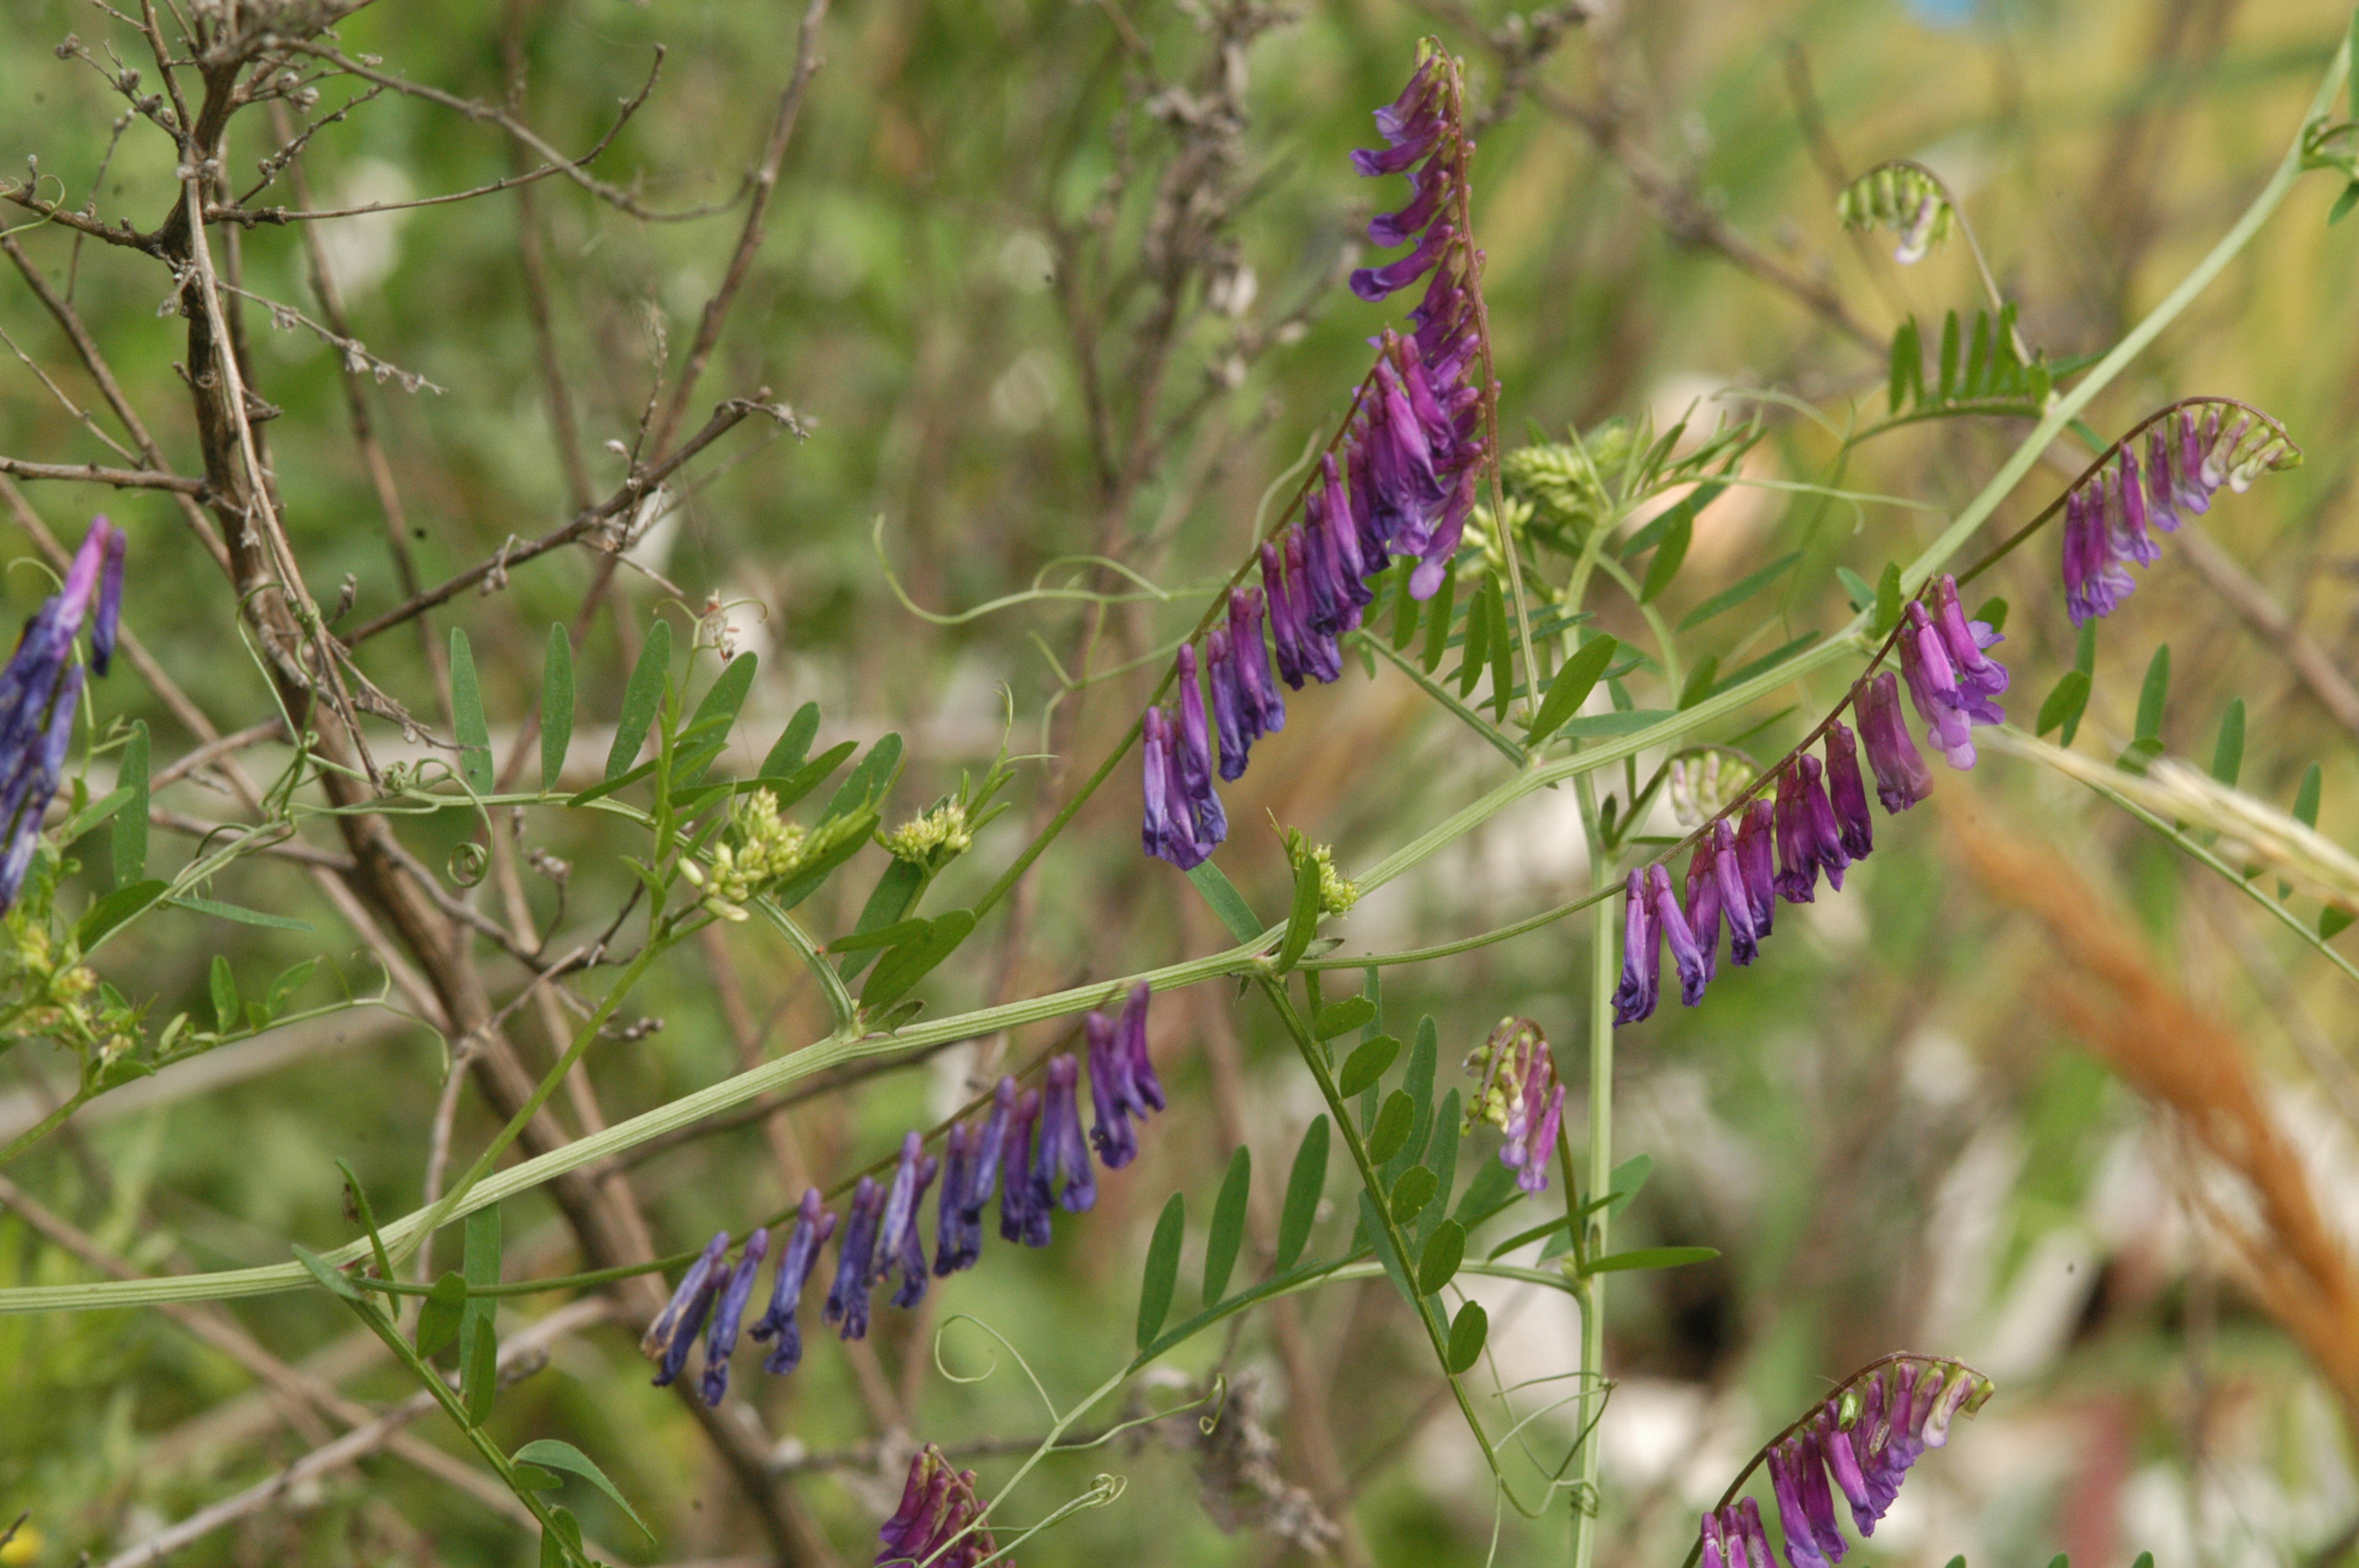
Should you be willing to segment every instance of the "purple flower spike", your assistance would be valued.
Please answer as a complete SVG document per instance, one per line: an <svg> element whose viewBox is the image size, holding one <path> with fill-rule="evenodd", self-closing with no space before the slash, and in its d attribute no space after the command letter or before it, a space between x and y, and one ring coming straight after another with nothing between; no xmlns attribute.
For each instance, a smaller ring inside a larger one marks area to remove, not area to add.
<svg viewBox="0 0 2359 1568"><path fill-rule="evenodd" d="M1680 979L1682 1004L1692 1007L1701 1000L1708 979L1702 955L1672 889L1668 870L1658 862L1646 869L1646 890L1664 936L1668 939Z"/></svg>
<svg viewBox="0 0 2359 1568"><path fill-rule="evenodd" d="M27 623L0 678L0 914L14 904L39 843L42 815L56 794L71 733L83 671L71 662L72 643L95 595L98 603L90 666L103 675L112 652L120 598L124 539L103 516L96 518L73 558L60 591L45 600Z"/></svg>
<svg viewBox="0 0 2359 1568"><path fill-rule="evenodd" d="M41 816L57 792L71 740L83 675L80 666L68 665L59 680L47 729L35 737L28 750L4 759L7 773L5 791L0 791L0 820L10 823L5 852L0 854L0 913L13 905L40 841Z"/></svg>
<svg viewBox="0 0 2359 1568"><path fill-rule="evenodd" d="M929 1444L912 1458L899 1509L880 1529L881 1548L874 1560L879 1568L972 1568L999 1554L995 1538L983 1520L983 1505L975 1488L973 1471L957 1471L939 1449Z"/></svg>
<svg viewBox="0 0 2359 1568"><path fill-rule="evenodd" d="M1757 796L1748 804L1745 817L1735 835L1735 849L1751 906L1754 933L1756 941L1767 938L1773 931L1776 903L1776 881L1773 860L1773 807L1770 800Z"/></svg>
<svg viewBox="0 0 2359 1568"><path fill-rule="evenodd" d="M717 1233L701 1254L690 1266L665 1308L659 1313L642 1337L640 1348L647 1356L659 1357L659 1369L652 1380L655 1386L669 1386L684 1367L688 1352L704 1325L731 1239L728 1231Z"/></svg>
<svg viewBox="0 0 2359 1568"><path fill-rule="evenodd" d="M1826 874L1832 889L1841 891L1843 873L1852 860L1843 842L1842 830L1823 783L1824 766L1817 756L1805 754L1797 760L1796 768L1801 777L1802 834L1803 849Z"/></svg>
<svg viewBox="0 0 2359 1568"><path fill-rule="evenodd" d="M1052 1198L1069 1212L1085 1212L1093 1206L1096 1195L1093 1167L1082 1130L1077 1100L1080 1064L1071 1054L1052 1057L1045 1074L1039 1141L1033 1155L1031 1203L1043 1217ZM1060 1168L1064 1178L1061 1193L1056 1191L1056 1178Z"/></svg>
<svg viewBox="0 0 2359 1568"><path fill-rule="evenodd" d="M1771 1483L1790 1568L1828 1568L1829 1560L1821 1548L1799 1496L1798 1442L1790 1438L1772 1450L1767 1462Z"/></svg>
<svg viewBox="0 0 2359 1568"><path fill-rule="evenodd" d="M875 1255L879 1224L886 1195L873 1177L863 1174L855 1186L839 1249L838 1270L822 1312L825 1322L841 1325L839 1336L847 1341L864 1338L869 1326L870 1299L876 1273Z"/></svg>
<svg viewBox="0 0 2359 1568"><path fill-rule="evenodd" d="M718 1293L718 1305L705 1346L703 1368L698 1388L707 1407L716 1407L724 1397L729 1380L729 1359L734 1353L756 1275L768 1249L769 1232L757 1227L747 1238L739 1264Z"/></svg>
<svg viewBox="0 0 2359 1568"><path fill-rule="evenodd" d="M1124 1168L1137 1156L1137 1137L1127 1118L1133 1102L1127 1070L1116 1045L1114 1022L1094 1010L1084 1017L1084 1029L1088 1043L1089 1071L1094 1121L1089 1137L1098 1157L1109 1170Z"/></svg>
<svg viewBox="0 0 2359 1568"><path fill-rule="evenodd" d="M1269 665L1269 655L1263 639L1264 600L1259 589L1232 589L1229 597L1229 638L1240 697L1256 711L1255 726L1264 734L1284 730L1286 717L1285 704Z"/></svg>
<svg viewBox="0 0 2359 1568"><path fill-rule="evenodd" d="M1355 296L1366 302L1378 302L1432 271L1457 235L1456 226L1444 222L1428 231L1409 254L1384 266L1356 269L1350 276L1349 284Z"/></svg>
<svg viewBox="0 0 2359 1568"><path fill-rule="evenodd" d="M822 1195L814 1187L804 1194L792 1232L782 1252L771 1300L766 1313L748 1331L756 1341L777 1340L764 1364L764 1370L777 1375L791 1372L800 1362L802 1346L798 1318L801 1292L817 1262L820 1249L835 1230L838 1217L825 1208Z"/></svg>
<svg viewBox="0 0 2359 1568"><path fill-rule="evenodd" d="M1655 1011L1659 991L1660 917L1647 893L1642 872L1633 869L1625 881L1625 926L1623 971L1614 1000L1617 1025L1642 1021Z"/></svg>
<svg viewBox="0 0 2359 1568"><path fill-rule="evenodd" d="M1898 643L1903 675L1920 718L1928 724L1930 741L1956 769L1971 768L1977 759L1970 723L1949 657L1920 601L1911 600Z"/></svg>
<svg viewBox="0 0 2359 1568"><path fill-rule="evenodd" d="M1930 795L1931 774L1908 731L1899 707L1897 676L1885 670L1855 687L1854 706L1871 768L1876 777L1879 800L1888 814L1905 810Z"/></svg>
<svg viewBox="0 0 2359 1568"><path fill-rule="evenodd" d="M1710 849L1712 878L1717 891L1718 910L1725 918L1730 931L1732 961L1740 967L1749 966L1757 955L1757 936L1753 917L1751 898L1745 883L1735 834L1724 817L1712 823ZM1704 853L1704 846L1699 846L1698 854Z"/></svg>
<svg viewBox="0 0 2359 1568"><path fill-rule="evenodd" d="M923 1297L929 1277L920 1237L919 1216L923 1196L937 1173L940 1162L924 1152L923 1136L914 1130L905 1134L894 1179L884 1208L877 1238L877 1271L880 1276L898 1269L903 1281L892 1299L895 1306L912 1307Z"/></svg>
<svg viewBox="0 0 2359 1568"><path fill-rule="evenodd" d="M1000 1229L1003 1239L1045 1248L1052 1238L1050 1217L1044 1204L1036 1202L1031 1175L1034 1123L1039 1119L1042 1099L1038 1090L1023 1090L1008 1121L1001 1156Z"/></svg>
<svg viewBox="0 0 2359 1568"><path fill-rule="evenodd" d="M1852 860L1865 859L1873 849L1873 827L1854 732L1837 718L1831 724L1824 741L1826 785L1842 848Z"/></svg>
<svg viewBox="0 0 2359 1568"><path fill-rule="evenodd" d="M1684 884L1685 922L1701 954L1703 978L1707 982L1715 978L1722 901L1711 844L1700 842L1692 854Z"/></svg>

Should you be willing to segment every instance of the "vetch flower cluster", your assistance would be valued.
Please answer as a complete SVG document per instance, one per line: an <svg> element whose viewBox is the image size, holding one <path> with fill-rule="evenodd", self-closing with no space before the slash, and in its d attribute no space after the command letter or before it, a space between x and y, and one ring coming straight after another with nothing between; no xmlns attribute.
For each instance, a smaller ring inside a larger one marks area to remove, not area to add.
<svg viewBox="0 0 2359 1568"><path fill-rule="evenodd" d="M1360 298L1375 302L1431 275L1405 335L1387 330L1375 341L1379 355L1341 436L1302 498L1302 519L1259 546L1260 586L1232 589L1223 622L1205 632L1201 673L1211 691L1209 721L1194 643L1178 650L1176 713L1151 708L1142 721L1143 849L1185 871L1203 861L1225 838L1228 823L1212 781L1240 778L1255 740L1283 728L1287 710L1277 684L1331 683L1342 676L1341 637L1357 628L1375 592L1370 581L1401 556L1415 558L1407 590L1420 600L1437 592L1460 546L1489 441L1484 429L1478 254L1462 230L1473 143L1463 133L1454 66L1438 51L1424 59L1397 100L1375 114L1386 148L1353 154L1357 171L1371 178L1406 173L1413 189L1408 206L1372 221L1369 236L1378 245L1413 244L1398 261L1354 272L1350 284Z"/></svg>
<svg viewBox="0 0 2359 1568"><path fill-rule="evenodd" d="M1488 1122L1507 1138L1499 1156L1503 1163L1516 1171L1517 1186L1529 1195L1547 1188L1547 1162L1555 1147L1566 1090L1559 1080L1549 1045L1538 1025L1530 1019L1511 1017L1504 1020L1466 1058L1466 1069L1480 1080L1465 1115L1467 1128Z"/></svg>
<svg viewBox="0 0 2359 1568"><path fill-rule="evenodd" d="M2260 472L2297 466L2302 456L2274 423L2238 405L2212 402L2168 413L2147 428L2143 469L2131 440L2124 440L2114 460L2076 484L2066 498L2061 561L2068 611L2076 625L2110 614L2136 588L2127 565L2151 566L2160 553L2150 529L2176 532L2186 514L2202 514L2223 484L2241 494ZM2223 428L2223 414L2235 416Z"/></svg>
<svg viewBox="0 0 2359 1568"><path fill-rule="evenodd" d="M746 796L735 809L735 843L722 843L713 850L709 870L684 857L679 867L682 877L702 892L701 906L720 918L740 923L748 917L744 906L768 887L782 881L830 845L814 841L821 836L781 817L775 794L765 788Z"/></svg>
<svg viewBox="0 0 2359 1568"><path fill-rule="evenodd" d="M1848 1389L1770 1447L1767 1460L1788 1568L1822 1568L1842 1559L1847 1549L1835 1515L1834 1494L1842 1492L1861 1538L1870 1537L1897 1498L1909 1467L1928 1450L1944 1446L1954 1417L1976 1411L1993 1392L1991 1381L1960 1364L1901 1357ZM1701 1568L1767 1568L1773 1562L1757 1505L1749 1498L1702 1518Z"/></svg>
<svg viewBox="0 0 2359 1568"><path fill-rule="evenodd" d="M1863 739L1879 801L1888 815L1906 810L1929 794L1931 776L1899 709L1898 677L1885 670L1856 683L1849 700L1860 728L1857 737L1837 714L1825 726L1822 758L1805 752L1788 758L1775 770L1775 800L1754 796L1713 817L1693 853L1681 891L1674 892L1669 868L1660 862L1629 871L1625 883L1624 967L1614 1000L1617 1024L1650 1017L1659 1001L1661 953L1669 944L1684 1005L1695 1006L1716 974L1720 928L1726 924L1732 961L1747 967L1773 928L1776 902L1813 903L1820 878L1840 892L1847 869L1874 849L1873 821L1859 752ZM2008 673L1986 650L2004 639L1984 622L1968 620L1960 608L1954 579L1945 576L1932 585L1932 608L1911 600L1897 637L1902 672L1932 742L1956 768L1971 767L1976 759L1971 727L2005 718L1993 697L2007 689Z"/></svg>
<svg viewBox="0 0 2359 1568"><path fill-rule="evenodd" d="M1166 1096L1149 1055L1147 1024L1151 989L1142 981L1129 994L1117 1020L1094 1011L1084 1018L1094 1122L1085 1138L1079 1103L1081 1064L1070 1054L1050 1059L1037 1091L1004 1076L983 1119L951 1126L940 1158L928 1152L921 1132L906 1132L888 1184L863 1173L850 1197L821 1316L845 1341L865 1337L877 1285L898 1275L891 1303L906 1310L920 1303L931 1280L973 1267L981 1256L983 1212L996 1192L1002 1238L1038 1248L1050 1244L1053 1211L1087 1212L1097 1198L1093 1155L1110 1171L1128 1165L1139 1151L1135 1121L1165 1108ZM761 1227L749 1234L733 1268L730 1233L718 1233L687 1271L642 1340L642 1351L659 1363L654 1383L666 1386L679 1376L700 1335L705 1339L699 1392L717 1406L728 1387L728 1365L743 1329L757 1341L776 1341L764 1367L773 1374L790 1373L802 1359L799 1306L824 1245L838 1233L838 1217L817 1189L807 1190L782 1246L766 1311L747 1328L744 1318L773 1238ZM925 1201L939 1176L935 1245L929 1263L922 1232Z"/></svg>
<svg viewBox="0 0 2359 1568"><path fill-rule="evenodd" d="M86 614L91 620L89 666L102 676L107 673L117 634L127 538L102 514L94 518L59 592L48 597L28 620L0 679L0 914L14 906L38 843L43 815L57 793L83 679L82 668L71 659L73 644Z"/></svg>
<svg viewBox="0 0 2359 1568"><path fill-rule="evenodd" d="M997 1546L991 1531L983 1522L984 1507L976 1492L974 1472L958 1470L936 1445L929 1444L913 1456L899 1507L879 1530L883 1544L875 1560L877 1568L927 1564L931 1568L972 1568L996 1555Z"/></svg>

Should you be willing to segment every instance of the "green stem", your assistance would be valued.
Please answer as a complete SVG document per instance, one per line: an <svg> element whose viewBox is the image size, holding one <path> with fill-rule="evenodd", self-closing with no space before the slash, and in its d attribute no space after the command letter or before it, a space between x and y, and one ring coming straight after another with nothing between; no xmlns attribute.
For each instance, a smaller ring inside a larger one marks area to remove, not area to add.
<svg viewBox="0 0 2359 1568"><path fill-rule="evenodd" d="M1584 776L1576 785L1596 888L1591 898L1598 906L1589 993L1588 1195L1603 1197L1611 1188L1614 1017L1613 996L1616 982L1618 946L1613 925L1611 863L1603 839L1593 784ZM1603 1311L1604 1274L1585 1271L1579 1284L1582 1326L1578 1430L1581 1433L1579 1487L1572 1498L1571 1550L1573 1568L1591 1568L1595 1551L1600 1448L1595 1435L1604 1400ZM1607 1251L1608 1207L1596 1206L1580 1240L1582 1258L1598 1259ZM1560 1152L1565 1173L1569 1214L1577 1211L1582 1197L1572 1186L1570 1145Z"/></svg>
<svg viewBox="0 0 2359 1568"><path fill-rule="evenodd" d="M0 1165L5 1165L22 1152L38 1142L74 1114L79 1108L98 1092L85 1084L40 1121L8 1142L5 1149L0 1149Z"/></svg>
<svg viewBox="0 0 2359 1568"><path fill-rule="evenodd" d="M1361 645L1377 652L1409 677L1429 696L1473 730L1518 768L1529 760L1525 750L1424 673L1423 669L1391 646L1389 640L1364 630L1352 634Z"/></svg>

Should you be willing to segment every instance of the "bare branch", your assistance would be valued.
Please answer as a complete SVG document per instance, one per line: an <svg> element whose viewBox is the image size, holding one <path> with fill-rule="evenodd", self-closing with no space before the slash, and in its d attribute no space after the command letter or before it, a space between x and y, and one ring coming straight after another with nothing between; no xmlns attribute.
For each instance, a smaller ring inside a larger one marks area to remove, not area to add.
<svg viewBox="0 0 2359 1568"><path fill-rule="evenodd" d="M163 471L125 470L93 464L56 464L36 463L0 455L0 472L22 479L91 482L109 485L118 489L146 489L175 492L197 497L209 495L207 481Z"/></svg>

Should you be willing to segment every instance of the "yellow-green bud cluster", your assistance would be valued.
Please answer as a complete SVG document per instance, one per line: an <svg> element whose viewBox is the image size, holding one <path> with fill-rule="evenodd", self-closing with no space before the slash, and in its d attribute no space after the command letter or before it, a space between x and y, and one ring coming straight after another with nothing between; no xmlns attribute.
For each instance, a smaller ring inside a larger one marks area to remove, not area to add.
<svg viewBox="0 0 2359 1568"><path fill-rule="evenodd" d="M1894 258L1905 265L1917 261L1948 239L1956 217L1942 186L1927 171L1910 164L1896 163L1879 167L1848 185L1838 197L1839 216L1845 229L1864 230L1882 224L1892 228L1901 238Z"/></svg>
<svg viewBox="0 0 2359 1568"><path fill-rule="evenodd" d="M1674 759L1670 764L1668 790L1674 816L1683 827L1694 828L1723 812L1758 776L1758 769L1744 759L1716 750Z"/></svg>
<svg viewBox="0 0 2359 1568"><path fill-rule="evenodd" d="M1334 867L1331 846L1306 844L1301 850L1318 869L1320 906L1322 914L1332 915L1348 913L1356 903L1361 894L1356 883L1342 876Z"/></svg>
<svg viewBox="0 0 2359 1568"><path fill-rule="evenodd" d="M702 907L722 919L743 921L747 917L744 906L765 889L789 876L814 857L814 836L805 828L780 816L775 794L762 789L745 798L735 813L735 843L723 843L713 850L709 869L683 860L681 875L703 892Z"/></svg>
<svg viewBox="0 0 2359 1568"><path fill-rule="evenodd" d="M963 803L949 801L888 832L879 833L877 842L896 858L935 871L972 847L972 832Z"/></svg>
<svg viewBox="0 0 2359 1568"><path fill-rule="evenodd" d="M1464 1070L1477 1081L1477 1089L1469 1098L1464 1123L1469 1130L1486 1123L1506 1132L1517 1124L1527 1125L1536 1108L1527 1106L1526 1087L1534 1050L1546 1053L1545 1038L1536 1022L1527 1019L1510 1017L1503 1019L1491 1034L1466 1055Z"/></svg>

